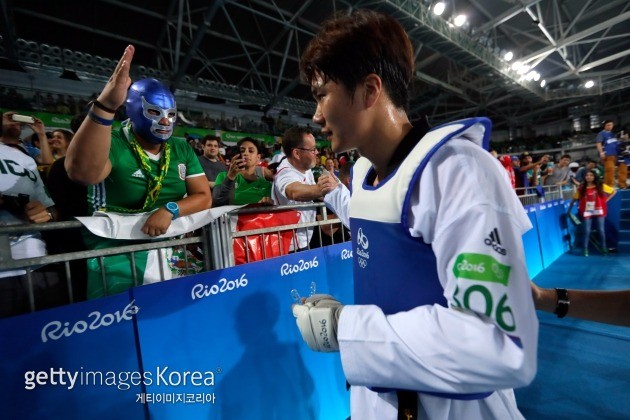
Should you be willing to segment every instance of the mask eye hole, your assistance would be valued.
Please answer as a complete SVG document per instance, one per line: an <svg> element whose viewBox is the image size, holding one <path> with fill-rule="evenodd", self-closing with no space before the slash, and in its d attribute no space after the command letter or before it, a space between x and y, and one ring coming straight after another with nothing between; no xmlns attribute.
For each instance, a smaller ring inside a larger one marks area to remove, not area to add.
<svg viewBox="0 0 630 420"><path fill-rule="evenodd" d="M168 115L169 118L174 118L176 117L176 113L174 112L170 112Z"/></svg>
<svg viewBox="0 0 630 420"><path fill-rule="evenodd" d="M160 112L158 110L149 108L148 110L147 108L147 113L152 116L159 116L160 114Z"/></svg>

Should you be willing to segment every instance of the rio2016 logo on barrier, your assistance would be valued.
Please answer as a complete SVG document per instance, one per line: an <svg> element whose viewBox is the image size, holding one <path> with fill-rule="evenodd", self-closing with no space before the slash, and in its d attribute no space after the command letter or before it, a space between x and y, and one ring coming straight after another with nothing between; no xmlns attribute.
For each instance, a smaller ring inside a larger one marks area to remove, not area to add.
<svg viewBox="0 0 630 420"><path fill-rule="evenodd" d="M108 313L103 315L98 311L91 312L87 318L93 318L90 322L82 320L77 321L71 328L69 322L51 321L42 328L41 335L42 342L46 343L49 340L57 340L63 337L69 337L74 334L81 334L89 330L95 330L101 327L107 327L115 323L132 320L132 317L139 312L140 308L135 305L135 300L132 300L122 311L117 311L112 314Z"/></svg>
<svg viewBox="0 0 630 420"><path fill-rule="evenodd" d="M228 280L224 278L221 278L218 283L213 285L195 284L191 291L191 296L192 300L199 299L222 293L228 292L239 288L243 288L247 286L248 280L245 273L240 276L242 277L232 280Z"/></svg>
<svg viewBox="0 0 630 420"><path fill-rule="evenodd" d="M343 249L341 253L341 260L353 259L353 255L352 250Z"/></svg>
<svg viewBox="0 0 630 420"><path fill-rule="evenodd" d="M310 261L305 261L300 259L297 264L291 264L285 263L282 265L280 270L281 276L293 274L303 271L309 270L309 269L318 267L319 264L316 256Z"/></svg>

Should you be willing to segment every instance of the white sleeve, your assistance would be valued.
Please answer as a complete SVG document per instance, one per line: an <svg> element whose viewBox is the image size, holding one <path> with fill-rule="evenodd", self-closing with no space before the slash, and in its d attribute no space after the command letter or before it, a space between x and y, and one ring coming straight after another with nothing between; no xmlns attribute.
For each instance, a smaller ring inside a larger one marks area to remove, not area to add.
<svg viewBox="0 0 630 420"><path fill-rule="evenodd" d="M538 323L532 299L521 236L531 225L519 201L491 155L467 141L451 140L435 154L425 169L411 200L409 232L431 244L436 257L438 276L449 306L427 305L387 316L376 306L346 305L341 314L338 334L343 368L349 382L354 385L456 393L473 393L524 386L533 380L536 370Z"/></svg>
<svg viewBox="0 0 630 420"><path fill-rule="evenodd" d="M274 186L277 191L282 195L286 197L285 191L287 186L295 182L304 183L304 176L300 176L296 171L289 168L283 170L279 170L274 179Z"/></svg>
<svg viewBox="0 0 630 420"><path fill-rule="evenodd" d="M344 225L349 229L349 204L351 196L349 189L344 184L338 183L337 187L332 191L326 194L324 198L324 201L328 208L332 210L339 218Z"/></svg>

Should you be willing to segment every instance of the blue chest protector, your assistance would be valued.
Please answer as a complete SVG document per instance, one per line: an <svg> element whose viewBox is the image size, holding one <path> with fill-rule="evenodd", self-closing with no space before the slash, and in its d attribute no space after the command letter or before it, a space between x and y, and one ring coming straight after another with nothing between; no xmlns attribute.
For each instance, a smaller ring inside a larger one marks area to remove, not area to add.
<svg viewBox="0 0 630 420"><path fill-rule="evenodd" d="M472 139L487 148L492 123L486 118L473 118L455 122L437 127L428 132L416 145L396 170L375 187L365 183L373 169L368 159L359 159L353 168L352 195L350 206L350 224L352 236L355 294L355 304L373 304L381 308L386 315L409 310L422 305L447 305L438 276L436 258L431 246L419 238L412 237L408 231L407 217L411 195L418 184L424 168L431 157L441 146L454 137L467 137L467 132L483 132ZM417 390L424 393L446 398L468 400L485 398L492 393L468 394L456 394L436 393ZM377 392L395 391L390 389L372 389Z"/></svg>

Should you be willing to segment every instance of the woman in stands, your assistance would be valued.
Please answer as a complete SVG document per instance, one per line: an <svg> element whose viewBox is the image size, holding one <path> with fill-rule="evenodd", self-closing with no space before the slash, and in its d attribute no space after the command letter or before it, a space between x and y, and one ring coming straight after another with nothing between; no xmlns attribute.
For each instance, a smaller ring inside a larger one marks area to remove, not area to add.
<svg viewBox="0 0 630 420"><path fill-rule="evenodd" d="M67 150L70 143L73 137L73 133L67 130L61 129L52 131L52 138L49 140L54 160L56 160L66 155Z"/></svg>
<svg viewBox="0 0 630 420"><path fill-rule="evenodd" d="M599 231L601 248L604 255L608 253L606 244L604 223L607 212L607 201L611 199L615 193L613 188L603 183L596 173L592 169L587 169L584 175L584 182L579 186L570 203L568 211L570 214L573 204L579 200L578 210L579 214L583 221L584 229L584 236L583 240L584 248L584 256L588 256L588 247L592 224L595 223L597 231Z"/></svg>
<svg viewBox="0 0 630 420"><path fill-rule="evenodd" d="M256 203L272 203L271 197L271 181L274 175L268 169L259 166L261 159L261 148L257 140L246 136L237 143L240 153L233 157L227 172L222 172L217 175L213 192L213 207L228 205L240 205Z"/></svg>

